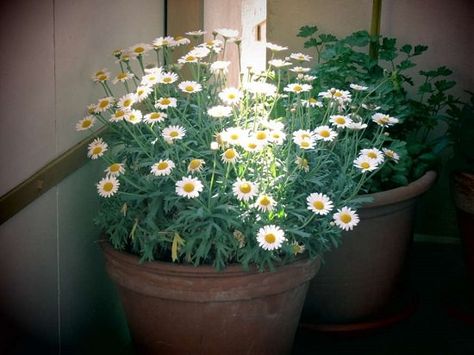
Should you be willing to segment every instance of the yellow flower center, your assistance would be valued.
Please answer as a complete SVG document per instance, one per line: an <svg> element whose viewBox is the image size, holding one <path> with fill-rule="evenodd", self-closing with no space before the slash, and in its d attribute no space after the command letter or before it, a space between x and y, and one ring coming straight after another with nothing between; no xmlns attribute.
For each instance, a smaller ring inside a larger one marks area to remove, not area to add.
<svg viewBox="0 0 474 355"><path fill-rule="evenodd" d="M124 99L123 106L126 107L127 107L131 105L132 101L131 99L126 99L125 101Z"/></svg>
<svg viewBox="0 0 474 355"><path fill-rule="evenodd" d="M255 149L257 148L257 144L253 142L251 142L247 144L247 147L251 149Z"/></svg>
<svg viewBox="0 0 474 355"><path fill-rule="evenodd" d="M190 55L185 57L185 61L192 62L190 61L195 61L196 59L196 57Z"/></svg>
<svg viewBox="0 0 474 355"><path fill-rule="evenodd" d="M112 173L114 173L120 171L121 166L119 165L121 164L116 163L114 164L113 164L109 167L109 171Z"/></svg>
<svg viewBox="0 0 474 355"><path fill-rule="evenodd" d="M113 190L114 186L115 185L111 182L107 182L103 185L103 189L105 192L109 192Z"/></svg>
<svg viewBox="0 0 474 355"><path fill-rule="evenodd" d="M307 133L302 133L301 136L302 139L305 140L303 139L307 139L311 138L311 135Z"/></svg>
<svg viewBox="0 0 474 355"><path fill-rule="evenodd" d="M202 165L202 161L198 159L193 159L189 164L188 169L192 171L199 169Z"/></svg>
<svg viewBox="0 0 474 355"><path fill-rule="evenodd" d="M313 98L309 98L308 102L311 103L317 103L317 99Z"/></svg>
<svg viewBox="0 0 474 355"><path fill-rule="evenodd" d="M313 203L313 207L318 210L323 210L324 208L324 203L320 201L314 201Z"/></svg>
<svg viewBox="0 0 474 355"><path fill-rule="evenodd" d="M169 166L170 165L166 162L161 162L157 164L157 169L160 170L164 170L168 168Z"/></svg>
<svg viewBox="0 0 474 355"><path fill-rule="evenodd" d="M301 92L303 90L302 86L298 85L295 85L293 88L294 92Z"/></svg>
<svg viewBox="0 0 474 355"><path fill-rule="evenodd" d="M150 119L159 119L161 118L161 114L157 112L154 112L150 114Z"/></svg>
<svg viewBox="0 0 474 355"><path fill-rule="evenodd" d="M98 76L98 80L100 81L104 81L107 80L107 75L103 74L102 74Z"/></svg>
<svg viewBox="0 0 474 355"><path fill-rule="evenodd" d="M115 112L115 117L121 117L125 115L125 112L123 111L119 111L121 110Z"/></svg>
<svg viewBox="0 0 474 355"><path fill-rule="evenodd" d="M342 93L338 91L337 90L334 94L335 97L342 97Z"/></svg>
<svg viewBox="0 0 474 355"><path fill-rule="evenodd" d="M83 127L81 128L87 128L91 126L92 122L91 120L85 120L86 121L83 121L81 126Z"/></svg>
<svg viewBox="0 0 474 355"><path fill-rule="evenodd" d="M171 102L171 100L167 98L164 98L160 100L160 104L165 105L169 105Z"/></svg>
<svg viewBox="0 0 474 355"><path fill-rule="evenodd" d="M154 75L150 76L149 75L148 80L152 82L157 80L156 77L157 76L152 76Z"/></svg>
<svg viewBox="0 0 474 355"><path fill-rule="evenodd" d="M165 83L170 83L172 80L172 78L170 77L165 77L161 80Z"/></svg>
<svg viewBox="0 0 474 355"><path fill-rule="evenodd" d="M264 238L265 240L268 244L272 244L275 243L276 239L276 237L273 233L270 233L266 234Z"/></svg>
<svg viewBox="0 0 474 355"><path fill-rule="evenodd" d="M241 192L245 194L249 193L252 189L251 185L248 183L242 183L239 188Z"/></svg>
<svg viewBox="0 0 474 355"><path fill-rule="evenodd" d="M185 87L185 91L189 92L193 92L194 91L194 87L190 85L189 85Z"/></svg>
<svg viewBox="0 0 474 355"><path fill-rule="evenodd" d="M325 138L331 137L330 136L330 132L327 130L323 130L320 132L320 136L321 136Z"/></svg>
<svg viewBox="0 0 474 355"><path fill-rule="evenodd" d="M140 54L144 52L146 50L142 47L136 47L134 50L134 52Z"/></svg>
<svg viewBox="0 0 474 355"><path fill-rule="evenodd" d="M271 201L270 200L267 196L263 196L260 200L260 204L263 206L267 206L270 205Z"/></svg>
<svg viewBox="0 0 474 355"><path fill-rule="evenodd" d="M228 94L228 99L230 99L231 100L236 98L236 95L232 93Z"/></svg>
<svg viewBox="0 0 474 355"><path fill-rule="evenodd" d="M175 138L179 136L179 132L177 131L172 131L169 133L170 137Z"/></svg>
<svg viewBox="0 0 474 355"><path fill-rule="evenodd" d="M95 73L95 76L98 77L101 75L105 74L104 71L99 71Z"/></svg>
<svg viewBox="0 0 474 355"><path fill-rule="evenodd" d="M345 118L340 116L336 118L335 121L336 123L341 124L345 124L346 122L346 120L344 119Z"/></svg>
<svg viewBox="0 0 474 355"><path fill-rule="evenodd" d="M145 91L143 89L139 89L138 91L137 89L137 95L139 96L143 94L144 94Z"/></svg>
<svg viewBox="0 0 474 355"><path fill-rule="evenodd" d="M191 182L186 182L183 186L183 190L188 193L190 193L194 191L195 187L193 183Z"/></svg>
<svg viewBox="0 0 474 355"><path fill-rule="evenodd" d="M374 152L369 152L367 155L368 157L372 159L376 159L377 158L377 154Z"/></svg>
<svg viewBox="0 0 474 355"><path fill-rule="evenodd" d="M309 148L310 146L310 142L305 140L303 140L300 144L301 147L304 148Z"/></svg>
<svg viewBox="0 0 474 355"><path fill-rule="evenodd" d="M366 169L370 168L370 164L367 162L362 162L360 165L360 166L362 169Z"/></svg>
<svg viewBox="0 0 474 355"><path fill-rule="evenodd" d="M256 139L261 140L265 140L267 137L267 133L263 131L258 131L256 134Z"/></svg>
<svg viewBox="0 0 474 355"><path fill-rule="evenodd" d="M236 155L234 150L233 149L229 149L227 150L226 150L224 154L225 158L228 158L226 159L230 160L234 159Z"/></svg>
<svg viewBox="0 0 474 355"><path fill-rule="evenodd" d="M239 139L239 135L236 133L234 133L230 135L230 139L234 141L238 140Z"/></svg>
<svg viewBox="0 0 474 355"><path fill-rule="evenodd" d="M121 74L120 72L117 76L117 79L120 80L125 79L127 76L127 74L123 72Z"/></svg>
<svg viewBox="0 0 474 355"><path fill-rule="evenodd" d="M340 215L340 219L343 223L347 224L351 222L352 220L352 218L350 214L344 213Z"/></svg>
<svg viewBox="0 0 474 355"><path fill-rule="evenodd" d="M108 106L109 105L109 101L107 100L102 100L101 102L100 100L99 107L103 109L104 108Z"/></svg>
<svg viewBox="0 0 474 355"><path fill-rule="evenodd" d="M96 146L92 151L93 156L94 155L96 155L100 154L103 150L101 146Z"/></svg>

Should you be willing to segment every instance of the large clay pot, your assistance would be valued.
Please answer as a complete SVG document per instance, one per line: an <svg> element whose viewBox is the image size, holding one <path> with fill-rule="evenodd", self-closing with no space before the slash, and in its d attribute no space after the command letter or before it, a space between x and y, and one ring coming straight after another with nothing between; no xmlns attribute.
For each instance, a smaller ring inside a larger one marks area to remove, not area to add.
<svg viewBox="0 0 474 355"><path fill-rule="evenodd" d="M103 243L103 249L105 254L107 271L117 286L123 304L132 338L138 351L144 354L284 354L290 353L309 282L319 270L320 260L301 259L291 264L279 267L273 272L244 271L240 265L233 265L220 272L209 266L193 266L159 262L139 263L138 257L115 250L107 243Z"/></svg>
<svg viewBox="0 0 474 355"><path fill-rule="evenodd" d="M474 175L466 172L458 172L453 175L453 193L457 212L457 216L459 231L463 242L468 270L472 280L474 283Z"/></svg>
<svg viewBox="0 0 474 355"><path fill-rule="evenodd" d="M361 221L353 231L343 233L341 246L326 254L325 259L317 278L311 281L302 316L306 322L316 324L349 323L368 318L389 304L398 285L410 242L412 238L416 201L435 181L436 173L431 171L407 186L368 195L374 199L358 211Z"/></svg>

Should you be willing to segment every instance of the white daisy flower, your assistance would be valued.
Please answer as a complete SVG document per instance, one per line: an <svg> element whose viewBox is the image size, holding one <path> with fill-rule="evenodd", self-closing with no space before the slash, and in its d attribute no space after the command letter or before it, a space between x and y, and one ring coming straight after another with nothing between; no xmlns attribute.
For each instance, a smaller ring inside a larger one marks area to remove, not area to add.
<svg viewBox="0 0 474 355"><path fill-rule="evenodd" d="M196 31L191 31L184 33L187 35L195 37L199 37L204 35L205 33L206 35L206 31L198 30L194 30Z"/></svg>
<svg viewBox="0 0 474 355"><path fill-rule="evenodd" d="M217 95L219 96L219 97L225 104L230 105L236 104L240 102L241 98L243 97L243 93L238 89L233 87L230 87L225 89Z"/></svg>
<svg viewBox="0 0 474 355"><path fill-rule="evenodd" d="M273 210L276 205L276 201L270 196L266 194L263 194L258 197L255 203L255 207L262 212L268 212Z"/></svg>
<svg viewBox="0 0 474 355"><path fill-rule="evenodd" d="M103 82L107 81L110 77L110 72L105 68L102 69L94 73L91 77L94 82Z"/></svg>
<svg viewBox="0 0 474 355"><path fill-rule="evenodd" d="M117 74L113 80L113 84L117 84L119 82L123 83L124 82L133 78L134 74L127 72L121 72Z"/></svg>
<svg viewBox="0 0 474 355"><path fill-rule="evenodd" d="M153 124L157 122L162 122L167 118L167 114L163 112L150 112L144 116L144 120L143 121L148 124Z"/></svg>
<svg viewBox="0 0 474 355"><path fill-rule="evenodd" d="M148 86L138 86L135 93L135 98L136 102L141 102L147 98L151 93L152 92L152 88Z"/></svg>
<svg viewBox="0 0 474 355"><path fill-rule="evenodd" d="M283 131L285 127L285 125L281 122L276 120L272 120L264 119L259 123L263 126L268 129L276 131Z"/></svg>
<svg viewBox="0 0 474 355"><path fill-rule="evenodd" d="M163 73L162 73L159 79L159 83L164 84L171 84L177 81L178 80L178 76L176 73L170 72L165 72Z"/></svg>
<svg viewBox="0 0 474 355"><path fill-rule="evenodd" d="M120 109L123 110L130 110L133 105L136 101L136 97L135 93L130 93L123 96L119 99L117 104Z"/></svg>
<svg viewBox="0 0 474 355"><path fill-rule="evenodd" d="M305 81L310 82L314 81L317 77L316 76L308 75L304 75L302 80Z"/></svg>
<svg viewBox="0 0 474 355"><path fill-rule="evenodd" d="M352 122L351 118L347 117L349 116L339 115L331 115L329 120L332 124L338 128L344 128L349 126Z"/></svg>
<svg viewBox="0 0 474 355"><path fill-rule="evenodd" d="M279 130L274 130L269 132L269 141L277 145L281 145L283 144L285 139L286 139L286 135L283 131Z"/></svg>
<svg viewBox="0 0 474 355"><path fill-rule="evenodd" d="M241 140L240 145L245 151L250 152L256 152L260 151L264 148L264 144L263 144L254 138L256 137L248 137L245 139Z"/></svg>
<svg viewBox="0 0 474 355"><path fill-rule="evenodd" d="M348 91L332 88L328 90L323 92L319 92L318 96L322 96L323 98L332 99L337 101L342 104L343 104L347 102L351 102L351 93Z"/></svg>
<svg viewBox="0 0 474 355"><path fill-rule="evenodd" d="M386 157L387 157L395 161L396 162L398 162L400 158L399 154L398 154L394 151L390 149L384 148L382 148L382 150Z"/></svg>
<svg viewBox="0 0 474 355"><path fill-rule="evenodd" d="M125 120L126 121L133 124L137 124L141 122L142 120L142 112L139 110L130 110L125 116L124 118Z"/></svg>
<svg viewBox="0 0 474 355"><path fill-rule="evenodd" d="M180 180L176 182L176 191L177 195L188 198L189 199L198 197L203 190L203 185L199 179L188 176L189 177L184 177Z"/></svg>
<svg viewBox="0 0 474 355"><path fill-rule="evenodd" d="M175 165L173 161L166 159L168 160L161 160L151 166L151 173L156 176L167 176L171 174L172 169L174 169Z"/></svg>
<svg viewBox="0 0 474 355"><path fill-rule="evenodd" d="M152 45L157 49L164 47L171 47L174 45L175 39L171 36L168 36L164 37L159 37L153 40Z"/></svg>
<svg viewBox="0 0 474 355"><path fill-rule="evenodd" d="M308 84L304 84L294 83L286 86L284 89L285 92L291 92L299 94L299 93L304 92L310 91L312 88L312 86Z"/></svg>
<svg viewBox="0 0 474 355"><path fill-rule="evenodd" d="M301 53L292 53L291 55L290 53L290 58L301 62L305 61L307 62L311 60L312 58L311 56Z"/></svg>
<svg viewBox="0 0 474 355"><path fill-rule="evenodd" d="M332 141L336 138L338 134L328 126L324 125L325 126L321 126L317 127L314 131L315 137L318 140L328 141Z"/></svg>
<svg viewBox="0 0 474 355"><path fill-rule="evenodd" d="M147 86L152 87L159 83L159 81L161 77L161 73L151 73L143 76L140 83L141 86Z"/></svg>
<svg viewBox="0 0 474 355"><path fill-rule="evenodd" d="M239 145L244 140L248 137L248 131L242 129L238 127L229 127L224 131L222 132L221 137L222 141L229 144L234 145Z"/></svg>
<svg viewBox="0 0 474 355"><path fill-rule="evenodd" d="M278 68L287 67L285 66L289 66L293 63L284 60L278 59L274 59L267 62L274 67Z"/></svg>
<svg viewBox="0 0 474 355"><path fill-rule="evenodd" d="M89 157L94 160L104 155L104 154L108 149L108 144L104 142L102 138L95 138L88 146L88 154L87 152L88 157Z"/></svg>
<svg viewBox="0 0 474 355"><path fill-rule="evenodd" d="M94 125L96 120L94 116L89 115L85 117L78 122L75 127L76 129L76 131L83 131L92 128Z"/></svg>
<svg viewBox="0 0 474 355"><path fill-rule="evenodd" d="M286 239L284 236L284 231L279 227L275 225L268 225L259 229L257 236L257 240L261 248L265 250L275 250L280 248Z"/></svg>
<svg viewBox="0 0 474 355"><path fill-rule="evenodd" d="M220 53L223 48L223 44L224 42L218 39L214 39L200 44L201 47L205 47L208 48L217 54Z"/></svg>
<svg viewBox="0 0 474 355"><path fill-rule="evenodd" d="M162 97L158 99L155 104L155 107L161 109L167 109L170 107L177 107L177 99L172 97Z"/></svg>
<svg viewBox="0 0 474 355"><path fill-rule="evenodd" d="M124 120L127 115L127 111L123 110L116 110L111 116L109 120L111 122L119 122Z"/></svg>
<svg viewBox="0 0 474 355"><path fill-rule="evenodd" d="M207 110L208 115L214 118L219 118L228 117L232 115L232 108L227 106L218 105L210 108Z"/></svg>
<svg viewBox="0 0 474 355"><path fill-rule="evenodd" d="M360 152L360 156L365 156L374 161L375 161L376 164L379 164L383 162L384 160L384 153L380 150L376 148L371 148L373 149L362 149Z"/></svg>
<svg viewBox="0 0 474 355"><path fill-rule="evenodd" d="M345 231L352 230L354 226L356 226L359 222L360 221L358 216L355 211L354 211L348 207L344 207L336 211L338 212L334 214L333 217L335 224L340 228Z"/></svg>
<svg viewBox="0 0 474 355"><path fill-rule="evenodd" d="M234 194L240 202L241 201L247 202L251 199L258 193L258 189L257 185L247 180L238 178L236 182L233 184L233 188L232 189Z"/></svg>
<svg viewBox="0 0 474 355"><path fill-rule="evenodd" d="M252 134L251 138L256 140L259 144L264 145L270 140L270 135L268 130L257 130Z"/></svg>
<svg viewBox="0 0 474 355"><path fill-rule="evenodd" d="M358 168L363 173L367 172L368 171L372 171L377 169L378 165L375 160L368 158L370 157L364 156L358 156L354 161L354 166Z"/></svg>
<svg viewBox="0 0 474 355"><path fill-rule="evenodd" d="M323 107L323 103L319 101L315 98L312 97L307 100L301 100L302 105L305 107Z"/></svg>
<svg viewBox="0 0 474 355"><path fill-rule="evenodd" d="M369 87L360 85L352 83L351 82L350 86L353 90L360 91L364 91L368 89L368 88Z"/></svg>
<svg viewBox="0 0 474 355"><path fill-rule="evenodd" d="M188 54L185 55L178 59L178 63L182 64L189 63L197 63L199 58L196 56L188 53Z"/></svg>
<svg viewBox="0 0 474 355"><path fill-rule="evenodd" d="M251 81L253 82L249 82L245 83L244 87L246 91L253 94L258 95L260 94L266 96L273 96L275 95L277 91L277 87L275 85L263 82L259 82Z"/></svg>
<svg viewBox="0 0 474 355"><path fill-rule="evenodd" d="M162 67L153 67L149 68L144 68L145 74L149 74L156 75L158 78L162 73Z"/></svg>
<svg viewBox="0 0 474 355"><path fill-rule="evenodd" d="M268 42L267 41L266 46L267 48L274 52L285 51L283 50L288 50L288 47L286 47L275 44Z"/></svg>
<svg viewBox="0 0 474 355"><path fill-rule="evenodd" d="M204 46L198 46L200 47L196 47L189 52L188 55L196 57L199 59L200 59L204 58L210 54L211 50L208 48Z"/></svg>
<svg viewBox="0 0 474 355"><path fill-rule="evenodd" d="M305 150L313 149L315 144L315 140L314 139L302 138L304 139L299 139L294 142L302 149Z"/></svg>
<svg viewBox="0 0 474 355"><path fill-rule="evenodd" d="M125 171L124 164L120 163L114 163L110 165L104 170L106 172L107 176L118 176L124 173Z"/></svg>
<svg viewBox="0 0 474 355"><path fill-rule="evenodd" d="M138 43L128 48L127 53L128 51L128 54L134 57L136 57L142 55L143 55L153 48L151 45L144 43Z"/></svg>
<svg viewBox="0 0 474 355"><path fill-rule="evenodd" d="M188 165L187 170L187 171L191 173L196 172L201 172L205 164L205 161L202 159L192 159Z"/></svg>
<svg viewBox="0 0 474 355"><path fill-rule="evenodd" d="M115 101L114 97L106 97L101 99L100 99L96 105L95 108L94 112L97 113L103 112L110 108L111 108Z"/></svg>
<svg viewBox="0 0 474 355"><path fill-rule="evenodd" d="M88 104L86 110L89 115L90 115L94 114L96 109L96 104Z"/></svg>
<svg viewBox="0 0 474 355"><path fill-rule="evenodd" d="M301 130L301 129L294 132L293 133L293 142L296 143L299 141L306 139L314 139L314 133L308 130Z"/></svg>
<svg viewBox="0 0 474 355"><path fill-rule="evenodd" d="M222 156L222 161L226 163L234 163L238 160L239 156L238 152L233 148L230 148L228 149L222 153L221 158Z"/></svg>
<svg viewBox="0 0 474 355"><path fill-rule="evenodd" d="M367 124L360 122L355 122L353 121L347 125L347 128L353 130L362 130L366 128L367 128Z"/></svg>
<svg viewBox="0 0 474 355"><path fill-rule="evenodd" d="M182 81L178 86L178 87L182 92L187 93L189 94L198 92L202 90L202 85L194 81Z"/></svg>
<svg viewBox="0 0 474 355"><path fill-rule="evenodd" d="M312 69L310 68L298 66L296 66L290 69L289 70L296 73L306 73L310 71Z"/></svg>
<svg viewBox="0 0 474 355"><path fill-rule="evenodd" d="M216 61L211 64L210 69L211 73L215 74L220 72L224 74L228 72L228 68L231 63L230 61Z"/></svg>
<svg viewBox="0 0 474 355"><path fill-rule="evenodd" d="M186 132L185 128L182 127L177 125L173 125L175 126L169 126L163 129L162 134L162 135L166 142L171 143L172 143L176 140L180 140L184 137Z"/></svg>
<svg viewBox="0 0 474 355"><path fill-rule="evenodd" d="M174 43L171 44L170 47L177 47L182 45L186 45L190 44L191 41L187 38L179 36L178 35L175 39Z"/></svg>
<svg viewBox="0 0 474 355"><path fill-rule="evenodd" d="M376 123L380 126L384 127L391 126L394 124L398 123L399 121L397 118L391 117L389 115L381 113L374 113L376 114L372 115L372 121Z"/></svg>
<svg viewBox="0 0 474 355"><path fill-rule="evenodd" d="M225 28L220 28L213 31L220 35L226 39L238 37L239 33L239 31L231 29Z"/></svg>
<svg viewBox="0 0 474 355"><path fill-rule="evenodd" d="M306 198L308 207L307 208L316 214L321 215L325 215L329 213L333 207L333 202L331 201L327 195L320 193L312 193Z"/></svg>
<svg viewBox="0 0 474 355"><path fill-rule="evenodd" d="M119 188L120 184L117 178L113 176L108 176L102 179L101 179L97 185L97 189L100 196L106 198L110 197L117 193L117 192Z"/></svg>
<svg viewBox="0 0 474 355"><path fill-rule="evenodd" d="M307 159L301 157L297 157L295 161L296 165L297 165L298 169L305 171L305 172L309 172L309 164L307 160Z"/></svg>

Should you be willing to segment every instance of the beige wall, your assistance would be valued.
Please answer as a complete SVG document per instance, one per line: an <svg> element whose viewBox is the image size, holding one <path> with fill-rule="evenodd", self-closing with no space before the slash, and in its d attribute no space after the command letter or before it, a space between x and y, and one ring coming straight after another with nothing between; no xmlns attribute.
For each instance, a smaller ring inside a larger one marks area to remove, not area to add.
<svg viewBox="0 0 474 355"><path fill-rule="evenodd" d="M18 0L14 2L3 2L1 6L1 47L3 51L0 66L2 73L0 103L2 107L0 138L0 194L3 194L85 136L75 132L74 125L84 115L86 105L95 101L104 94L88 79L93 72L105 66L116 74L118 67L111 53L116 48L127 47L138 42L149 42L164 33L163 1L149 0L83 0L79 1L59 0ZM99 249L95 241L101 236L92 221L97 204L95 185L102 167L96 163L87 165L66 179L5 223L0 228L0 318L5 315L24 330L53 343L62 342L64 346L98 336L110 329L116 333L123 329L124 321L117 314L117 304L113 288L106 277Z"/></svg>

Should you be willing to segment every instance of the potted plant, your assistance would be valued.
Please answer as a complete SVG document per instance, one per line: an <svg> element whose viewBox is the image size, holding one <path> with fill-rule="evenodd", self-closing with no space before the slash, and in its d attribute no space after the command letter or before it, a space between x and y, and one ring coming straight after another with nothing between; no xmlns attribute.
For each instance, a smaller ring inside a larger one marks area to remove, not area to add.
<svg viewBox="0 0 474 355"><path fill-rule="evenodd" d="M132 337L139 350L155 353L241 353L278 354L290 351L309 281L318 272L320 255L339 243L340 231L353 229L360 221L356 209L366 200L357 196L366 180L382 166L380 159L373 159L360 149L390 149L391 140L383 132L397 120L385 114L383 124L376 112L364 108L366 96L328 88L316 104L311 95L313 78L291 72L291 82L284 82L282 68L307 59L292 53L293 62L274 58L269 69L263 73L245 72L241 87L229 87L226 82L228 62L222 60L225 49L232 42L239 46L238 31L218 29L210 42L198 43L203 31L189 32L190 39L161 37L149 44L140 44L115 52L120 70L115 76L105 68L94 74L92 78L106 94L88 108L88 115L77 123L76 130L96 132L97 121L109 129L89 145L88 156L93 160L101 158L106 162L104 175L96 185L102 202L96 219L107 239L102 243L108 272L118 288L127 317ZM175 63L171 60L173 48L180 45L192 48ZM268 43L273 54L287 48ZM183 68L191 74L191 79L183 76Z"/></svg>
<svg viewBox="0 0 474 355"><path fill-rule="evenodd" d="M470 277L474 282L474 153L473 149L474 129L474 93L469 92L470 99L460 105L452 105L449 112L452 118L450 122L448 133L453 151L452 162L451 188L456 208L459 232L464 245L464 249L466 257L466 261Z"/></svg>
<svg viewBox="0 0 474 355"><path fill-rule="evenodd" d="M350 85L355 88L365 88L372 91L365 104L396 116L400 123L390 130L390 141L399 161L386 164L366 182L361 191L372 198L373 202L360 210L361 223L358 229L344 234L342 247L328 254L318 277L311 284L305 307L305 316L317 323L346 323L368 321L364 326L377 326L377 313L389 305L399 289L400 278L413 230L416 201L434 182L436 174L433 170L439 165L439 153L449 144L446 136L433 134L433 130L440 122L449 121L446 109L456 104L457 99L448 92L456 84L448 78L452 71L443 66L429 71L421 70L415 78L411 73L416 64L414 60L428 49L424 45L413 46L408 44L398 47L395 38L377 37L373 38L365 31L355 32L341 40L330 34L320 34L316 26L303 26L298 35L306 39L305 48L314 48L317 55L316 63L311 73L318 78L316 87L331 85L337 86ZM378 58L373 58L369 53L370 42L377 48Z"/></svg>

